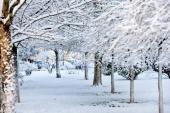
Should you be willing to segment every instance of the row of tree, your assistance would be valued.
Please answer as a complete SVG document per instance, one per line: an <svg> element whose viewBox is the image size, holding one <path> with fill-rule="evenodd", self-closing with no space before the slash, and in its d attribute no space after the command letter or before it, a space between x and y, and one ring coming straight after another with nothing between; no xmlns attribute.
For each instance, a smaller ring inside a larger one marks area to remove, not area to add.
<svg viewBox="0 0 170 113"><path fill-rule="evenodd" d="M166 68L169 64L170 26L169 17L170 12L169 7L170 2L164 1L146 0L148 1L134 0L128 0L124 1L120 0L113 1L113 0L43 0L3 0L2 5L0 8L0 12L2 12L0 20L0 56L1 64L0 68L1 82L1 96L0 109L2 113L14 113L14 103L15 91L14 78L16 76L17 69L15 68L17 64L16 57L16 47L20 46L30 48L35 46L40 46L53 48L53 49L62 47L63 49L67 49L75 51L86 52L95 54L95 74L94 85L101 84L101 60L110 60L114 64L122 65L127 68L133 85L133 80L134 76L133 67L139 65L146 68L145 64L151 65L155 61L159 68L159 72L160 108L160 113L163 113L162 100L161 78L162 66ZM114 79L114 67L112 70L112 81ZM38 42L43 39L43 42ZM114 85L114 80L111 84Z"/></svg>

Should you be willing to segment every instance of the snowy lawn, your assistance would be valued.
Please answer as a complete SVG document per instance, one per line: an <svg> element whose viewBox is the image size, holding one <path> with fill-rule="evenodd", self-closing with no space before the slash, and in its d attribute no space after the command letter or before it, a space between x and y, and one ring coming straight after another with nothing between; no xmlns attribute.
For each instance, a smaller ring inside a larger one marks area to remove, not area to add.
<svg viewBox="0 0 170 113"><path fill-rule="evenodd" d="M78 70L80 71L72 70L67 71L61 70L62 78L55 78L55 72L51 74L51 75L44 71L40 72L33 72L31 76L24 77L25 82L21 89L21 103L17 104L17 110L16 108L17 113L158 113L158 108L157 101L158 103L157 77L156 73L147 72L139 76L139 79L135 81L135 97L136 103L129 104L129 81L125 80L126 79L119 77L121 76L116 76L116 88L117 94L110 94L110 76L103 76L103 86L97 87L92 87L92 80L93 74L91 70L89 75L91 75L88 81L84 80L83 71ZM164 79L163 81L164 91L164 95L165 113L170 113L170 79Z"/></svg>

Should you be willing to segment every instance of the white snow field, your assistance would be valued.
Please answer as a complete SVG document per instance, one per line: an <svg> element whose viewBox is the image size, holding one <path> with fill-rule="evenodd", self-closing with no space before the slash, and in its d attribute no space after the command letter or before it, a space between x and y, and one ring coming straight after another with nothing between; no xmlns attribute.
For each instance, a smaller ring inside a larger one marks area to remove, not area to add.
<svg viewBox="0 0 170 113"><path fill-rule="evenodd" d="M135 97L136 103L129 104L129 81L124 79L119 76L116 76L116 88L117 94L110 94L110 76L103 76L103 85L98 87L92 86L93 71L89 71L90 80L84 80L83 71L72 70L66 71L68 70L61 70L62 78L55 78L55 71L51 75L44 71L39 71L33 72L31 76L28 76L24 78L25 81L21 89L21 103L17 104L17 108L16 109L17 113L158 113L158 104L157 106L158 101L157 78L157 74L149 71L144 73L140 75L138 80L135 81ZM164 97L164 113L170 113L170 79L166 79L167 78L163 79Z"/></svg>

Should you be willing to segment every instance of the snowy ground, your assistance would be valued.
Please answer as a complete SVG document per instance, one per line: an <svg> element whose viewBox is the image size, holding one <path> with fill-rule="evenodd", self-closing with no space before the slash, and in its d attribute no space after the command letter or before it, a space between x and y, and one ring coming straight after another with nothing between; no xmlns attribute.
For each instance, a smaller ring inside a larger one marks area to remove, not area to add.
<svg viewBox="0 0 170 113"><path fill-rule="evenodd" d="M157 74L149 72L143 74L139 76L139 80L135 80L135 95L136 103L132 104L128 104L129 98L129 81L125 80L117 75L116 80L116 88L117 94L110 94L110 76L103 76L103 86L97 87L92 87L92 71L90 71L91 78L87 81L83 79L83 71L70 71L72 70L67 71L61 70L62 78L60 79L55 78L55 73L49 74L46 72L35 72L30 76L24 78L25 80L24 84L21 89L21 103L17 104L17 110L16 108L17 113L158 113L157 102L158 98L157 83ZM165 113L170 113L170 79L164 79L163 81L164 91L164 95Z"/></svg>

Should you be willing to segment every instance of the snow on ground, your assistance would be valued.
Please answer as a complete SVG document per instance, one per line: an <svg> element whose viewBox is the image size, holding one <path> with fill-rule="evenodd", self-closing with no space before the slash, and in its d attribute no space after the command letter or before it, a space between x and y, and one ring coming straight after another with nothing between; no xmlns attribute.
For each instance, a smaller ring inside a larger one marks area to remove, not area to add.
<svg viewBox="0 0 170 113"><path fill-rule="evenodd" d="M89 72L90 78L88 81L84 80L83 74L84 72L80 70L61 70L62 78L56 79L54 71L51 75L44 71L39 71L33 72L31 76L24 77L25 82L21 89L21 103L17 104L17 108L16 109L17 113L158 113L158 108L157 104L158 96L156 73L147 72L142 74L144 76L139 76L139 79L135 81L135 95L136 103L132 104L129 104L129 81L124 79L119 76L116 76L116 88L117 94L110 94L110 76L103 76L103 86L97 87L92 87L92 80L93 72L91 71ZM168 78L163 80L164 91L164 95L165 113L170 113L170 95L169 97L170 91L170 81ZM152 74L152 76L149 75Z"/></svg>

